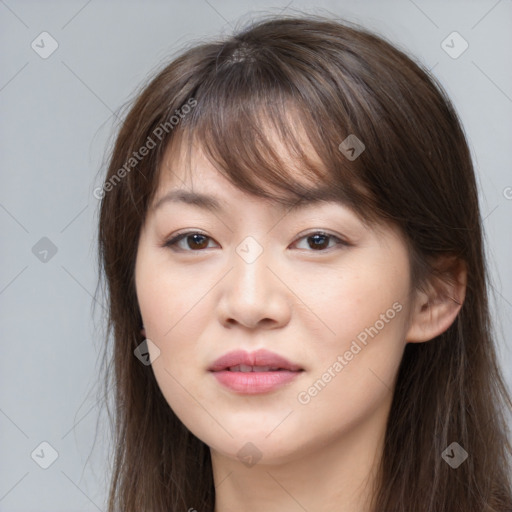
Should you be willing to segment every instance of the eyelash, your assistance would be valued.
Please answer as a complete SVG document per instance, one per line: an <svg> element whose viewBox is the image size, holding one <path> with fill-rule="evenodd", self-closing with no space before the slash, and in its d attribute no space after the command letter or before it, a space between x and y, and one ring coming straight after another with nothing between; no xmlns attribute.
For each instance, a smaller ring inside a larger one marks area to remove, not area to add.
<svg viewBox="0 0 512 512"><path fill-rule="evenodd" d="M209 236L197 231L187 231L179 234L164 243L163 247L167 247L176 252L202 252L208 248L196 250L190 249L181 249L176 247L179 242L192 235L199 235L205 238L212 240ZM337 246L350 246L351 244L334 235L321 231L314 231L304 235L296 240L299 241L317 235L335 240ZM309 250L306 252L317 252L321 253L332 252L330 251L336 247L330 247L332 248L317 250Z"/></svg>

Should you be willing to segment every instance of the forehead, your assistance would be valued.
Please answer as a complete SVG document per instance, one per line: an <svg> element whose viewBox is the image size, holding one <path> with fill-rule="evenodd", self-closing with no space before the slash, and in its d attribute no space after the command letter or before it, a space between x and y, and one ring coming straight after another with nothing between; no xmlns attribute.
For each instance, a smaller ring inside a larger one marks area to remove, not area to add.
<svg viewBox="0 0 512 512"><path fill-rule="evenodd" d="M198 171L214 169L221 170L216 157L211 162L212 150L218 156L225 157L227 152L232 160L239 160L240 169L247 163L247 156L260 156L259 160L252 165L251 173L254 177L258 176L258 166L278 163L273 160L276 156L280 164L280 172L297 180L305 176L304 169L307 164L312 164L318 170L324 170L324 176L328 178L325 168L325 164L320 157L296 114L287 111L286 119L279 121L286 126L287 133L282 133L283 126L277 126L267 118L261 117L253 128L256 132L251 136L239 134L234 139L232 133L210 132L210 127L203 131L201 126L186 128L177 132L168 143L165 150L161 168L175 171L182 171L191 170Z"/></svg>
<svg viewBox="0 0 512 512"><path fill-rule="evenodd" d="M206 196L252 198L258 196L276 204L291 207L297 203L300 207L310 201L307 193L304 198L292 193L280 192L274 187L262 178L262 173L256 164L247 173L247 168L226 171L207 156L203 146L192 138L180 137L171 141L165 151L157 174L158 178L157 188L152 205L157 205L165 195L170 199L188 203L210 205L212 210L221 205L213 197L209 202ZM301 186L307 192L321 188L327 184L328 178L325 172L325 179L313 179L304 172L304 167L298 159L290 157L290 150L278 137L274 137L272 144L281 161L279 174L291 183ZM255 186L255 194L243 188L237 186L232 182L233 175L248 177ZM320 170L324 166L309 144L308 156Z"/></svg>
<svg viewBox="0 0 512 512"><path fill-rule="evenodd" d="M304 177L298 170L292 169L287 171L292 179L303 182L304 187L317 191L312 195L299 197L289 194L276 194L268 185L264 186L271 197L258 197L238 188L212 164L200 149L191 153L191 157L187 163L181 156L168 152L161 169L158 188L150 210L155 211L168 204L184 204L193 205L198 208L218 213L227 213L230 201L238 201L242 204L259 200L265 203L265 207L269 207L274 210L291 212L306 209L328 203L339 206L349 206L340 198L333 197L332 190L328 187L320 187L314 182Z"/></svg>
<svg viewBox="0 0 512 512"><path fill-rule="evenodd" d="M163 152L154 176L154 185L150 199L149 210L154 210L154 205L179 201L183 203L193 204L212 210L219 209L219 203L252 201L259 199L274 210L305 208L327 202L345 206L369 227L380 220L371 207L372 195L362 183L353 162L347 162L339 155L338 147L331 144L324 138L319 142L314 135L309 136L297 113L291 109L276 121L268 116L252 119L249 127L240 125L235 132L222 133L222 128L213 123L202 125L202 118L189 125L183 125L174 132ZM194 197L190 194L178 193L178 189L196 193ZM203 197L207 194L216 196L222 200Z"/></svg>

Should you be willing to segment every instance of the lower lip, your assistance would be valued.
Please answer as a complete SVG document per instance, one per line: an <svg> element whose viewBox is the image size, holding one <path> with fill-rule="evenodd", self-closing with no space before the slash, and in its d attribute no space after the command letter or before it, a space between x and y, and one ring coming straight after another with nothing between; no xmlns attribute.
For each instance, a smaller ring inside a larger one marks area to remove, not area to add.
<svg viewBox="0 0 512 512"><path fill-rule="evenodd" d="M293 380L303 372L299 371L289 371L283 370L279 371L257 372L239 372L226 370L213 372L213 374L220 383L233 391L244 394L255 394L267 392L274 390Z"/></svg>

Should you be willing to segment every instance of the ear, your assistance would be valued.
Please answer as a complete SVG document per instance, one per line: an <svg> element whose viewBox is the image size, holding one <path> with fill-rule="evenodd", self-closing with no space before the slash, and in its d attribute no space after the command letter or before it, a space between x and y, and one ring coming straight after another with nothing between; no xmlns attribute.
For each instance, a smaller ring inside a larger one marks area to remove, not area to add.
<svg viewBox="0 0 512 512"><path fill-rule="evenodd" d="M406 337L406 342L416 343L428 341L443 333L452 325L462 306L465 297L467 282L467 269L464 261L452 256L442 256L434 263L434 271L424 291L417 290L409 327Z"/></svg>

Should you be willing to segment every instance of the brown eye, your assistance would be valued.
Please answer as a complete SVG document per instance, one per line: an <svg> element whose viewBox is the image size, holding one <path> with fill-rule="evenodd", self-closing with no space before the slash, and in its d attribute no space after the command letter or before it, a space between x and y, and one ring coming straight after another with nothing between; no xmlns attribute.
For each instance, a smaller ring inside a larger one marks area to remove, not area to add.
<svg viewBox="0 0 512 512"><path fill-rule="evenodd" d="M164 244L165 247L168 247L175 251L190 252L198 252L208 248L208 242L213 239L199 232L186 232L178 235ZM348 247L348 243L333 235L322 232L315 232L302 237L298 241L306 240L308 248L313 252L326 252L335 246L343 245ZM332 240L335 244L329 245Z"/></svg>
<svg viewBox="0 0 512 512"><path fill-rule="evenodd" d="M208 241L211 238L198 232L187 232L179 235L173 238L165 243L165 247L169 247L174 250L191 251L197 251L202 250L208 247ZM181 241L185 241L187 249L178 245Z"/></svg>
<svg viewBox="0 0 512 512"><path fill-rule="evenodd" d="M314 234L316 235L309 236L308 235L307 240L313 242L309 244L309 246L314 249L324 249L328 247L330 238L328 235L318 234Z"/></svg>
<svg viewBox="0 0 512 512"><path fill-rule="evenodd" d="M207 237L203 235L198 234L194 234L186 237L185 238L186 241L188 241L188 246L192 249L202 249L208 246Z"/></svg>
<svg viewBox="0 0 512 512"><path fill-rule="evenodd" d="M348 243L333 235L327 233L321 232L317 232L304 236L298 240L306 240L308 248L313 250L313 252L327 252L326 250L334 246L338 245L348 245ZM329 247L330 240L334 240L335 243Z"/></svg>

